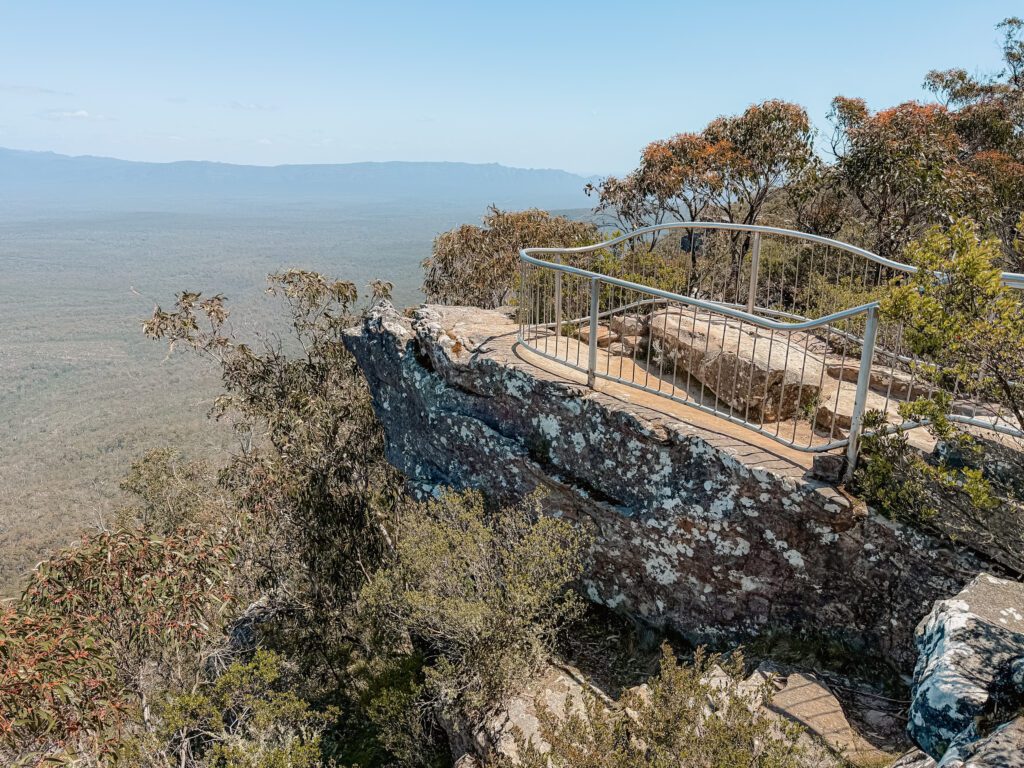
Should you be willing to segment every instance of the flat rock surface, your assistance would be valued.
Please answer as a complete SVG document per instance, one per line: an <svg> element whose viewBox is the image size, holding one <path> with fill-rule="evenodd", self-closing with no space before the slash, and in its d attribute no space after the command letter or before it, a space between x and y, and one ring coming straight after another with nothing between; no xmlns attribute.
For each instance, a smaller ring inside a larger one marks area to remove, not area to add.
<svg viewBox="0 0 1024 768"><path fill-rule="evenodd" d="M849 722L839 702L824 684L810 674L794 673L787 676L785 686L772 698L771 709L798 723L829 746L832 750L856 766L876 766L892 758L889 754L873 746L857 733Z"/></svg>

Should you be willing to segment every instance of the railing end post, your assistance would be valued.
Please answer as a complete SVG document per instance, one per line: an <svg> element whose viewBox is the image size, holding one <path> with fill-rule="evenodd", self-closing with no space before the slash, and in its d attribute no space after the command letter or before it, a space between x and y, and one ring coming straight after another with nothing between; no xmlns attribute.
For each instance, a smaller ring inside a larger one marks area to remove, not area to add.
<svg viewBox="0 0 1024 768"><path fill-rule="evenodd" d="M843 478L844 483L848 483L852 480L858 459L863 422L871 376L879 321L879 309L877 304L872 304L867 311L862 352L856 387L855 398L851 420L846 457L846 465Z"/></svg>

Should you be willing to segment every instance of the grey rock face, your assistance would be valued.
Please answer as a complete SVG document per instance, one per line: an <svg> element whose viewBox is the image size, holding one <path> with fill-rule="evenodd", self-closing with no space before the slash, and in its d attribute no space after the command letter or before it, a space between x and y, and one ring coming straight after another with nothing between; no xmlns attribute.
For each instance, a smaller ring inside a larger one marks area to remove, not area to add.
<svg viewBox="0 0 1024 768"><path fill-rule="evenodd" d="M946 765L956 765L955 760L967 755L968 747L979 740L975 718L988 712L998 696L1011 700L1024 694L1017 678L1024 658L1024 585L982 573L953 598L938 602L917 628L916 641L920 654L914 675L914 685L908 729L911 738L926 752Z"/></svg>
<svg viewBox="0 0 1024 768"><path fill-rule="evenodd" d="M900 757L900 758L889 766L889 768L936 768L937 764L933 758L918 749L916 749Z"/></svg>
<svg viewBox="0 0 1024 768"><path fill-rule="evenodd" d="M695 640L758 634L767 629L839 636L856 646L874 651L908 673L914 664L913 629L934 601L959 591L985 565L937 540L868 512L828 484L784 468L774 451L754 448L714 426L702 426L658 410L639 396L621 397L591 390L566 375L526 362L515 342L516 324L500 312L454 307L420 307L408 318L382 303L345 340L366 375L378 415L389 437L388 458L408 477L412 488L428 494L442 487L480 487L501 504L539 489L545 490L548 513L591 523L596 536L583 585L592 599L656 625L670 625Z"/></svg>
<svg viewBox="0 0 1024 768"><path fill-rule="evenodd" d="M985 739L979 740L963 750L962 757L944 757L941 764L942 768L959 768L960 764L956 760L962 759L963 768L1024 768L1024 718L1018 718L1001 727Z"/></svg>

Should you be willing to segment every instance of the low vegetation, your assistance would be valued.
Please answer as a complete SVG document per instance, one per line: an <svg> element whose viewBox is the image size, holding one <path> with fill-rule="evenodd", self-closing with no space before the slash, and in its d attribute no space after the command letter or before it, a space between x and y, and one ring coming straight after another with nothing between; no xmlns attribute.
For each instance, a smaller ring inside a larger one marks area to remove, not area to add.
<svg viewBox="0 0 1024 768"><path fill-rule="evenodd" d="M594 696L588 696L580 708L568 703L561 713L542 708L540 736L551 749L543 748L519 735L518 746L523 768L633 768L690 766L700 768L749 765L764 768L796 768L803 765L806 752L799 740L800 728L767 713L759 704L770 698L771 682L750 690L742 688L744 666L742 656L707 656L699 648L691 665L680 665L668 645L664 647L659 673L645 685L628 691L613 709ZM516 764L507 759L496 762L496 767Z"/></svg>
<svg viewBox="0 0 1024 768"><path fill-rule="evenodd" d="M590 533L529 499L500 509L481 491L443 492L429 502L413 498L385 456L385 438L360 371L342 339L364 308L354 284L300 269L271 274L268 291L285 309L288 333L241 336L233 330L225 297L183 291L169 311L158 307L143 328L148 336L211 362L222 383L212 414L233 433L238 448L211 464L171 447L140 456L122 483L129 501L94 534L41 563L19 597L0 606L0 761L14 765L131 765L146 768L425 767L450 765L449 732L471 727L547 661L579 616L582 601L576 590L586 560ZM999 269L1020 266L1021 197L1024 22L1003 22L1005 71L985 79L956 70L927 76L943 104L905 104L873 114L861 100L834 101L834 163L813 153L814 132L802 107L773 100L646 148L636 172L596 185L597 211L630 228L683 216L780 223L870 242L883 255L903 254L921 268L916 277L882 297L884 314L905 324L911 348L931 362L918 373L944 390L983 397L1024 427L1024 310L1019 296L1001 285ZM751 705L766 692L741 690L742 659L696 654L693 664L681 664L666 647L658 674L615 707L593 697L580 709L544 713L541 734L551 750L520 740L521 764L529 768L746 765L781 768L800 764L798 732ZM869 501L895 518L926 524L935 516L935 492L958 494L983 513L994 502L991 480L978 465L977 442L950 422L951 398L939 396L905 405L903 418L924 422L948 452L931 460L913 451L902 431L868 435L855 486ZM482 228L466 226L440 236L425 266L425 292L436 301L496 307L516 300L517 250L525 245L582 245L600 240L598 226L536 211L489 210ZM655 237L621 262L628 275L654 268L664 280L692 281L699 267L737 278L737 263L660 263ZM846 298L842 284L820 298L822 311ZM375 281L369 303L386 300L391 285Z"/></svg>
<svg viewBox="0 0 1024 768"><path fill-rule="evenodd" d="M484 217L482 227L464 225L438 236L434 242L432 255L423 262L425 273L423 291L429 301L450 304L461 304L493 309L509 303L515 295L520 270L519 249L526 247L573 247L591 244L599 240L597 227L590 221L577 221L538 210L508 212L492 207Z"/></svg>

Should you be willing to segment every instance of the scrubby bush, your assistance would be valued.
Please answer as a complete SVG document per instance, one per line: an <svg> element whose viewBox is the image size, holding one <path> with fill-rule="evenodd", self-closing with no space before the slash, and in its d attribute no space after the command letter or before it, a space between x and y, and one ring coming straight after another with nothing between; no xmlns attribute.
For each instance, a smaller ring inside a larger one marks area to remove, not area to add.
<svg viewBox="0 0 1024 768"><path fill-rule="evenodd" d="M120 754L121 736L148 720L151 703L162 691L185 687L199 675L210 655L216 650L221 627L232 602L230 587L233 553L217 533L184 529L159 538L135 531L121 530L92 537L39 565L19 601L0 612L0 720L0 744L28 765L40 760L115 759Z"/></svg>
<svg viewBox="0 0 1024 768"><path fill-rule="evenodd" d="M941 457L928 462L921 452L910 445L906 431L901 428L890 429L885 415L877 411L865 413L864 426L866 433L861 442L859 462L853 480L853 488L873 507L890 518L916 524L928 524L936 518L944 498L961 495L977 511L990 510L998 503L988 482L980 470L962 464L952 465ZM979 456L980 450L972 438L956 428L948 421L949 397L940 393L933 398L900 404L899 411L904 421L925 424L932 435L964 456Z"/></svg>
<svg viewBox="0 0 1024 768"><path fill-rule="evenodd" d="M515 296L519 280L519 249L526 247L578 247L599 241L597 226L590 222L573 220L536 209L516 212L503 211L492 206L482 220L483 226L463 225L435 237L432 254L422 263L426 273L422 289L430 302L495 308L511 302Z"/></svg>
<svg viewBox="0 0 1024 768"><path fill-rule="evenodd" d="M488 513L480 493L448 494L405 518L397 532L395 563L377 572L362 594L363 610L370 615L379 631L396 639L406 636L425 651L430 661L425 671L425 693L458 716L473 716L523 683L549 654L556 632L577 614L581 603L571 586L580 577L587 536L567 521L539 515L537 501Z"/></svg>
<svg viewBox="0 0 1024 768"><path fill-rule="evenodd" d="M920 269L904 285L893 288L882 303L883 318L903 323L905 343L912 353L926 362L915 372L945 389L998 405L1007 412L1017 428L1024 429L1024 301L1020 292L1003 284L997 263L1001 255L1000 244L995 238L982 239L971 221L962 218L948 228L934 227L907 248L906 259Z"/></svg>
<svg viewBox="0 0 1024 768"><path fill-rule="evenodd" d="M131 744L137 758L159 764L153 757L162 753L175 755L175 764L207 768L314 768L321 765L321 735L332 713L316 713L289 688L290 681L285 679L282 659L272 652L260 650L249 661L236 661L208 684L193 690L167 695L155 704L153 715L156 726L150 735Z"/></svg>

